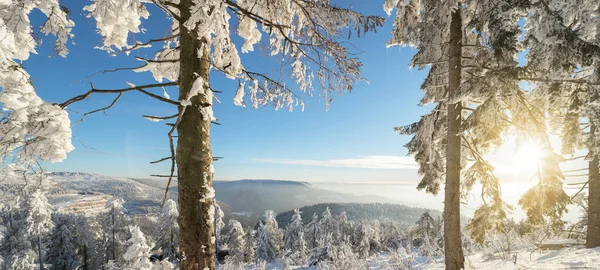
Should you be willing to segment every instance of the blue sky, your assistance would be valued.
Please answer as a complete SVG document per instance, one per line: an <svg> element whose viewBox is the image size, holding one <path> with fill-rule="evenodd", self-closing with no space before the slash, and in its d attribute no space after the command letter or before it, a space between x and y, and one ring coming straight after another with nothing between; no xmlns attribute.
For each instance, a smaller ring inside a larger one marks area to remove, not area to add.
<svg viewBox="0 0 600 270"><path fill-rule="evenodd" d="M303 113L299 108L292 112L286 110L276 111L269 107L254 109L234 106L232 101L238 82L227 79L215 72L211 80L212 87L224 92L217 96L222 102L214 106L215 115L223 125L212 127L213 155L225 157L215 163L217 180L252 179L284 179L321 182L364 182L371 181L396 182L416 182L416 171L403 146L410 138L393 133L392 127L417 121L428 109L417 106L422 94L419 87L427 72L409 69L408 64L415 50L411 48L386 48L386 42L390 36L392 21L390 17L382 28L359 39L354 38L350 41L364 53L359 56L364 65L363 74L371 83L358 83L352 93L336 96L328 112L320 97L303 96L307 105ZM92 115L73 127L75 149L63 163L45 165L46 170L90 172L121 176L144 177L153 174L168 174L169 164L150 165L149 162L168 155L167 127L162 123L154 123L142 118L141 114L167 115L175 113L175 109L135 93L128 93L105 115L101 113ZM76 25L74 29L74 44L69 46L70 54L65 59L52 55L49 40L25 63L40 96L51 102L59 102L89 90L90 81L97 88L125 88L127 81L139 85L153 82L150 74L126 72L99 75L80 81L83 78L100 70L140 65L132 56L137 55L149 57L151 50L134 52L131 56L109 57L106 52L93 48L101 44L101 39L95 32L94 22L84 17L81 1L66 1ZM97 95L70 107L69 111L72 121L79 120L81 113L108 105L115 96ZM269 56L258 50L242 57L245 68L272 71L276 66ZM381 7L382 1L336 1L341 6L347 7L353 3L353 8L366 14L386 16ZM167 31L164 15L154 12L150 19L143 23L149 34L155 36ZM170 95L176 97L176 89L168 88ZM145 41L148 37L137 35L140 41Z"/></svg>

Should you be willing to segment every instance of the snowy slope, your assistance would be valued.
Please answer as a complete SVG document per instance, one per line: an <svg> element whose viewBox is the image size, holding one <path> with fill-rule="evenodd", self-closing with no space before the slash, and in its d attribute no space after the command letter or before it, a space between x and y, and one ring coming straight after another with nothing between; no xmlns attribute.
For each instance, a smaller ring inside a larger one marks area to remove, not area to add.
<svg viewBox="0 0 600 270"><path fill-rule="evenodd" d="M485 254L479 253L467 257L466 263L467 269L487 270L504 269L510 270L513 269L600 269L600 248L591 249L587 249L580 247L573 247L571 248L565 248L555 251L537 251L531 252L526 250L522 250L516 253L516 265L513 259L507 261L492 257L486 256ZM426 264L422 269L444 269L443 263Z"/></svg>

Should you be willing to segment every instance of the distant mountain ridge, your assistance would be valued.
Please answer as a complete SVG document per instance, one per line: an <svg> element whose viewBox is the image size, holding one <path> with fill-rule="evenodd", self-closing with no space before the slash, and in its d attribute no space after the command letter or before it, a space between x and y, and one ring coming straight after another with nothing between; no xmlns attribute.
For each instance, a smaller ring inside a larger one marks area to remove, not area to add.
<svg viewBox="0 0 600 270"><path fill-rule="evenodd" d="M252 226L263 218L265 210L272 210L279 214L300 207L322 203L399 203L381 196L360 196L318 188L307 182L284 180L250 179L243 179L234 181L214 181L213 186L215 190L217 201L225 213L225 223L229 219L235 219L239 221L245 226ZM131 214L155 213L159 211L167 181L163 178L135 178L110 176L92 173L76 172L54 172L49 174L57 184L51 190L50 200L53 205L66 206L71 202L84 199L86 195L120 197L125 200L125 206ZM169 189L169 197L177 201L177 181L173 180Z"/></svg>

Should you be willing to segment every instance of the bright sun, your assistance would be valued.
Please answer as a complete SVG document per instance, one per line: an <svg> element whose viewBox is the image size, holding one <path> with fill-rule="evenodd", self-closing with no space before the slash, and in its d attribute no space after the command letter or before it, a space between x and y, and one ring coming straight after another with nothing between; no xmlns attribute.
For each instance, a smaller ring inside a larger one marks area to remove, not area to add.
<svg viewBox="0 0 600 270"><path fill-rule="evenodd" d="M542 151L537 145L530 143L526 143L528 144L521 145L517 150L515 154L514 159L517 171L525 172L529 172L536 171L538 166L538 162L542 155Z"/></svg>

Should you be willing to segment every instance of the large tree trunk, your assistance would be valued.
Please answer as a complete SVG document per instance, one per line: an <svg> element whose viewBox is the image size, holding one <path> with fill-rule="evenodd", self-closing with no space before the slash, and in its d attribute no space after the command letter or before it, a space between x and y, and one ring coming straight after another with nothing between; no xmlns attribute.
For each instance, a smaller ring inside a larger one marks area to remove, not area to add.
<svg viewBox="0 0 600 270"><path fill-rule="evenodd" d="M200 94L190 99L191 104L185 108L179 105L179 111L185 110L177 129L178 133L176 155L178 178L180 240L181 262L181 269L215 269L215 264L214 203L212 184L213 177L211 144L210 143L210 130L211 120L209 115L203 114L201 109L213 103L208 95ZM199 41L193 29L187 29L182 22L179 26L180 32L180 58L179 95L180 99L185 99L190 91L195 80L200 75L208 85L210 65L207 46L205 41ZM191 0L180 0L181 22L187 21L190 17L190 9L193 5Z"/></svg>
<svg viewBox="0 0 600 270"><path fill-rule="evenodd" d="M448 104L448 110L447 125L448 123L446 154L445 204L444 207L444 241L445 261L446 269L460 269L464 268L464 259L461 239L460 216L460 190L461 162L461 137L460 137L462 118L461 119L462 107L460 102L453 104ZM451 14L449 50L449 76L448 97L451 98L455 96L461 83L461 76L462 36L462 27L460 7Z"/></svg>
<svg viewBox="0 0 600 270"><path fill-rule="evenodd" d="M588 214L587 212L588 220L587 228L586 247L588 248L592 248L600 246L600 175L598 154L590 149L592 158L588 165L589 174L588 179L589 183L588 196ZM596 128L592 123L591 130L591 134L594 134Z"/></svg>

